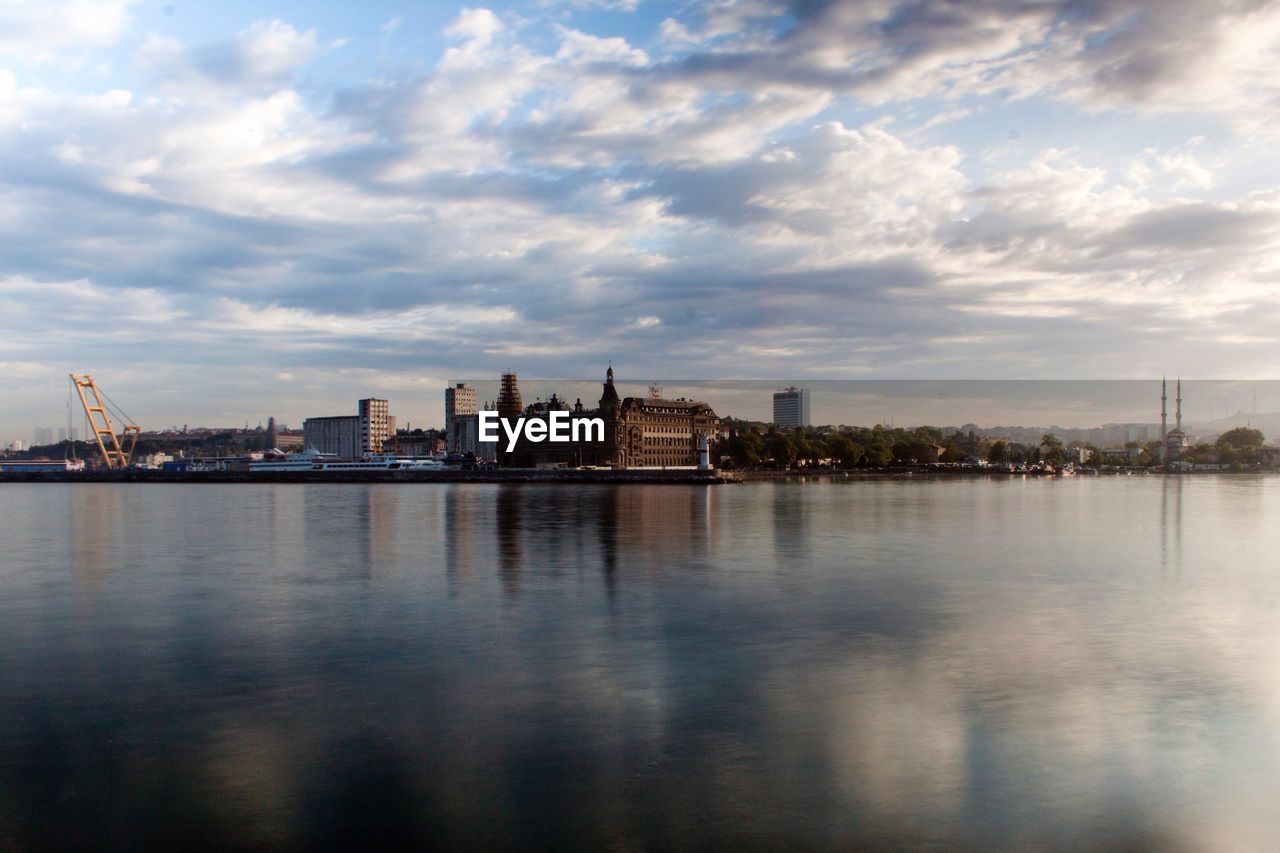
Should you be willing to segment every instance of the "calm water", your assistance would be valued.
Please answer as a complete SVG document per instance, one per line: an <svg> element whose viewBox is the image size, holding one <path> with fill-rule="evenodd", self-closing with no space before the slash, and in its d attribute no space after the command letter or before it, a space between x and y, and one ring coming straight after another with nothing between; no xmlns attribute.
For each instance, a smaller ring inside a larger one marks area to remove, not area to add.
<svg viewBox="0 0 1280 853"><path fill-rule="evenodd" d="M1063 480L750 484L717 488L391 485L0 485L0 849L168 844L285 848L337 844L645 848L918 846L1032 848L1276 849L1280 828L1280 478L1128 478Z"/></svg>

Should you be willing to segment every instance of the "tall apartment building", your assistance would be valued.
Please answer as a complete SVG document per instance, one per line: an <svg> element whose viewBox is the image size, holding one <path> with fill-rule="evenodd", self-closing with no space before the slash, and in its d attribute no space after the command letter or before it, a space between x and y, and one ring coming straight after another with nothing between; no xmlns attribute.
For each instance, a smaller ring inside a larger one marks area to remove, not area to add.
<svg viewBox="0 0 1280 853"><path fill-rule="evenodd" d="M445 388L445 419L446 447L449 452L456 453L468 452L462 447L463 438L458 419L463 416L474 415L478 413L477 393L475 388L462 383Z"/></svg>
<svg viewBox="0 0 1280 853"><path fill-rule="evenodd" d="M358 401L358 415L361 453L381 453L385 442L394 434L389 412L388 400L376 398L366 398Z"/></svg>
<svg viewBox="0 0 1280 853"><path fill-rule="evenodd" d="M791 386L774 393L773 398L773 423L780 427L794 427L811 426L809 389Z"/></svg>

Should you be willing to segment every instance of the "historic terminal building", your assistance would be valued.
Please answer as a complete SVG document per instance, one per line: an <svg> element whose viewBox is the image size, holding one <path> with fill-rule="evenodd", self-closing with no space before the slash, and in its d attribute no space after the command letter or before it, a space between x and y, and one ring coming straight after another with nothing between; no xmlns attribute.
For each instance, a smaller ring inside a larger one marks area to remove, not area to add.
<svg viewBox="0 0 1280 853"><path fill-rule="evenodd" d="M614 371L609 367L597 409L587 410L579 399L572 407L553 394L549 401L522 406L516 374L503 374L497 409L500 416L508 419L537 417L548 418L551 411L568 411L571 419L600 417L604 423L604 441L554 442L530 442L522 437L514 450L508 453L504 444L498 449L498 463L505 467L591 466L621 468L665 467L697 467L702 453L719 433L719 419L707 403L678 399L620 397L614 384Z"/></svg>

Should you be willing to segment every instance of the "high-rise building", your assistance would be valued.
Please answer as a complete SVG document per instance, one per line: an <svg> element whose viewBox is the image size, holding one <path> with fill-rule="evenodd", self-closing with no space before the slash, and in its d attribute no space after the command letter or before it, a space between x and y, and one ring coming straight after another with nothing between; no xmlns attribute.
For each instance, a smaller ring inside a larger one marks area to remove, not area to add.
<svg viewBox="0 0 1280 853"><path fill-rule="evenodd" d="M389 416L389 404L387 400L376 398L368 398L359 400L358 411L361 449L361 453L382 453L383 445L392 434Z"/></svg>
<svg viewBox="0 0 1280 853"><path fill-rule="evenodd" d="M268 450L278 448L279 442L277 426L274 417L269 417L264 444L264 450Z"/></svg>
<svg viewBox="0 0 1280 853"><path fill-rule="evenodd" d="M810 400L809 389L791 386L774 393L773 398L773 423L780 427L802 427L811 425L810 416Z"/></svg>
<svg viewBox="0 0 1280 853"><path fill-rule="evenodd" d="M54 427L39 427L34 430L34 437L33 446L45 446L53 444L54 438Z"/></svg>
<svg viewBox="0 0 1280 853"><path fill-rule="evenodd" d="M449 452L456 453L468 452L462 448L461 431L456 420L462 416L474 415L478 413L478 409L476 389L463 383L458 383L445 389L445 419L446 447Z"/></svg>

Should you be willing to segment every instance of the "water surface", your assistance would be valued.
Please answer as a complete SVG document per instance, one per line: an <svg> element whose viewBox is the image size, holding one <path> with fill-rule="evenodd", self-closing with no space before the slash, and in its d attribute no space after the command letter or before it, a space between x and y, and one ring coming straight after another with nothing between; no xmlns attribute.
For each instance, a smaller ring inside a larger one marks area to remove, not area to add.
<svg viewBox="0 0 1280 853"><path fill-rule="evenodd" d="M1127 477L1067 481L981 480L747 484L737 486L0 484L0 848L184 846L279 848L348 844L623 848L820 848L876 847L1273 849L1280 844L1280 525L1280 479Z"/></svg>

